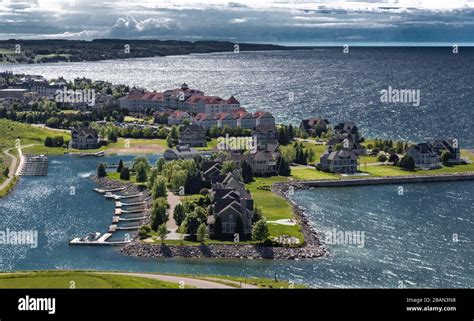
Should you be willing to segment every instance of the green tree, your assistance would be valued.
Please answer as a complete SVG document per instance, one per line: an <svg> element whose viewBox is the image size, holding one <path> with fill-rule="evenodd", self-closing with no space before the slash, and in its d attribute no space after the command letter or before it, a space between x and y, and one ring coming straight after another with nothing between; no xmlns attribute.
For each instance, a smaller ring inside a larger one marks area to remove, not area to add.
<svg viewBox="0 0 474 321"><path fill-rule="evenodd" d="M4 172L3 170L3 174L5 177L9 177L9 167L5 167Z"/></svg>
<svg viewBox="0 0 474 321"><path fill-rule="evenodd" d="M207 227L205 223L201 223L198 228L197 231L197 235L196 233L197 240L203 243L206 241L207 237Z"/></svg>
<svg viewBox="0 0 474 321"><path fill-rule="evenodd" d="M132 169L135 171L137 171L137 165L138 167L141 163L144 166L146 171L148 171L150 167L150 164L148 158L144 156L139 156L134 158L133 163Z"/></svg>
<svg viewBox="0 0 474 321"><path fill-rule="evenodd" d="M130 180L130 172L128 168L128 167L124 166L126 167L123 167L120 173L120 179L123 180Z"/></svg>
<svg viewBox="0 0 474 321"><path fill-rule="evenodd" d="M186 216L185 208L184 207L182 204L177 204L174 209L173 217L176 222L177 226L181 226Z"/></svg>
<svg viewBox="0 0 474 321"><path fill-rule="evenodd" d="M187 228L187 232L190 234L196 234L198 229L201 224L206 222L206 213L204 209L200 207L196 207L194 211L186 215L184 222L186 224Z"/></svg>
<svg viewBox="0 0 474 321"><path fill-rule="evenodd" d="M156 168L152 168L154 169L151 169L150 174L148 176L147 188L151 190L153 188L154 184L155 181L158 175L158 170L157 172Z"/></svg>
<svg viewBox="0 0 474 321"><path fill-rule="evenodd" d="M399 158L397 154L393 153L391 155L390 153L389 162L390 162L394 164L395 165L397 165L399 160Z"/></svg>
<svg viewBox="0 0 474 321"><path fill-rule="evenodd" d="M253 225L252 234L252 240L255 241L259 242L263 242L270 236L267 223L265 219L261 219Z"/></svg>
<svg viewBox="0 0 474 321"><path fill-rule="evenodd" d="M380 162L386 162L388 160L386 155L384 154L382 154L378 156L377 161Z"/></svg>
<svg viewBox="0 0 474 321"><path fill-rule="evenodd" d="M152 195L153 199L156 199L162 197L166 197L167 195L166 179L162 176L157 176L154 182L154 184L152 188Z"/></svg>
<svg viewBox="0 0 474 321"><path fill-rule="evenodd" d="M165 223L168 219L168 217L167 208L168 204L165 198L157 198L153 203L151 210L151 227L155 232L161 224Z"/></svg>
<svg viewBox="0 0 474 321"><path fill-rule="evenodd" d="M124 165L122 159L120 159L117 167L117 172L120 173L121 173Z"/></svg>
<svg viewBox="0 0 474 321"><path fill-rule="evenodd" d="M226 174L235 170L236 166L235 162L233 161L224 161L223 165L222 166L221 172L222 174Z"/></svg>
<svg viewBox="0 0 474 321"><path fill-rule="evenodd" d="M413 158L409 155L406 155L400 160L399 165L400 167L406 170L408 170L413 171L415 168L415 162Z"/></svg>
<svg viewBox="0 0 474 321"><path fill-rule="evenodd" d="M242 178L244 182L244 183L248 183L252 182L254 177L252 169L252 167L245 161L244 160L241 166L242 168Z"/></svg>
<svg viewBox="0 0 474 321"><path fill-rule="evenodd" d="M180 224L177 230L177 233L180 234L180 243L183 244L183 242L185 235L187 232L187 228L186 224L182 223L181 226Z"/></svg>
<svg viewBox="0 0 474 321"><path fill-rule="evenodd" d="M168 232L167 229L165 222L158 227L157 233L161 241L161 245L162 243L163 245L166 238Z"/></svg>
<svg viewBox="0 0 474 321"><path fill-rule="evenodd" d="M286 158L282 156L278 158L277 163L277 167L278 175L283 176L290 176L291 174L291 168L289 162L285 159Z"/></svg>
<svg viewBox="0 0 474 321"><path fill-rule="evenodd" d="M104 163L100 163L98 166L97 171L97 175L99 178L106 177L107 175L106 169L106 165Z"/></svg>
<svg viewBox="0 0 474 321"><path fill-rule="evenodd" d="M151 230L150 226L146 225L142 225L138 231L138 236L141 238L139 239L144 239L148 237Z"/></svg>
<svg viewBox="0 0 474 321"><path fill-rule="evenodd" d="M145 165L146 164L140 163L136 166L136 181L140 183L146 182L147 180L147 169Z"/></svg>
<svg viewBox="0 0 474 321"><path fill-rule="evenodd" d="M449 165L449 161L452 157L451 153L450 152L445 150L445 151L442 152L441 156L441 160L444 166L445 166Z"/></svg>
<svg viewBox="0 0 474 321"><path fill-rule="evenodd" d="M160 158L159 158L156 165L156 170L157 168L158 173L161 173L162 170L164 165L166 162L166 160L162 157Z"/></svg>

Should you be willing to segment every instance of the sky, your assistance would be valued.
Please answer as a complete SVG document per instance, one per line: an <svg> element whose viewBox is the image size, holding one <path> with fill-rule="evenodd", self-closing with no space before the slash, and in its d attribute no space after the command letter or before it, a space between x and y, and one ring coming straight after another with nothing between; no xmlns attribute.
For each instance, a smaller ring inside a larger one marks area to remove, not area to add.
<svg viewBox="0 0 474 321"><path fill-rule="evenodd" d="M341 1L331 0L308 1L304 0L166 0L150 1L44 0L0 0L0 39L75 39L88 40L100 38L201 40L225 40L234 42L267 43L290 45L375 45L379 44L430 45L443 44L474 45L474 0L368 0L364 1L350 0Z"/></svg>

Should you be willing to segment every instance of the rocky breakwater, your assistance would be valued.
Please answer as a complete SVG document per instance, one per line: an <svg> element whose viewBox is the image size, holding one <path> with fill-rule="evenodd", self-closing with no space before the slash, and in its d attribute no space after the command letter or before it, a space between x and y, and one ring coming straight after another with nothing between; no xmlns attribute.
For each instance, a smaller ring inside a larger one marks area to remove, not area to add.
<svg viewBox="0 0 474 321"><path fill-rule="evenodd" d="M325 251L322 247L308 245L304 247L293 248L287 247L272 247L252 245L241 245L237 244L233 245L223 244L201 245L197 246L181 245L163 245L140 242L141 241L135 241L121 248L121 253L132 256L146 257L151 258L181 257L188 258L226 258L249 259L314 259L324 255Z"/></svg>
<svg viewBox="0 0 474 321"><path fill-rule="evenodd" d="M296 215L296 218L301 227L301 230L304 236L305 243L307 246L311 246L322 247L319 237L316 230L312 225L304 209L300 206L290 199L289 195L290 187L292 191L293 190L305 188L304 186L299 185L296 183L276 183L272 185L272 192L284 198L287 202L291 204Z"/></svg>

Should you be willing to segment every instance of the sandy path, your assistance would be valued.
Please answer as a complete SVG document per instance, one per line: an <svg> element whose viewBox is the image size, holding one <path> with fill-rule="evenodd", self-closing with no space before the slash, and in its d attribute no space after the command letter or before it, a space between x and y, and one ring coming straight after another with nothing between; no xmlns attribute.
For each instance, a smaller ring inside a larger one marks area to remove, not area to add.
<svg viewBox="0 0 474 321"><path fill-rule="evenodd" d="M189 278L190 277L184 277L164 275L157 274L137 273L129 273L111 272L105 273L102 274L110 274L130 276L140 277L145 278L159 280L167 282L176 283L180 284L180 282L184 282L184 285L204 289L231 289L235 287L215 282L205 280Z"/></svg>
<svg viewBox="0 0 474 321"><path fill-rule="evenodd" d="M22 152L21 148L25 148L37 145L40 145L38 144L31 144L27 145L21 146L18 149L19 154L20 158L20 163L18 167L18 158L12 154L10 154L10 150L11 150L17 147L14 147L10 148L2 152L6 155L11 159L11 162L9 166L9 175L5 181L1 184L0 185L0 190L2 190L12 181L14 177L19 175L19 171L23 163Z"/></svg>

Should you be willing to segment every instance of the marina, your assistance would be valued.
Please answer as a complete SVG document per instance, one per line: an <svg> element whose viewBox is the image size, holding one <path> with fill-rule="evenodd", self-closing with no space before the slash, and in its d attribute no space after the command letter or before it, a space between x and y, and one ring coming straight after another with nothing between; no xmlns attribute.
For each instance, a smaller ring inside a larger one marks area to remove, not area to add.
<svg viewBox="0 0 474 321"><path fill-rule="evenodd" d="M146 206L145 193L141 192L137 192L135 185L131 185L115 187L110 182L103 184L99 183L99 187L92 190L103 195L105 200L115 200L115 207L111 222L112 224L108 226L107 233L101 236L92 237L97 234L91 233L86 238L81 238L77 237L70 241L69 245L123 245L132 241L134 235L125 234L123 239L111 241L111 237L118 231L135 231L139 229L143 221L149 217L145 214L147 210ZM128 204L119 200L129 200ZM127 217L120 217L124 215Z"/></svg>

